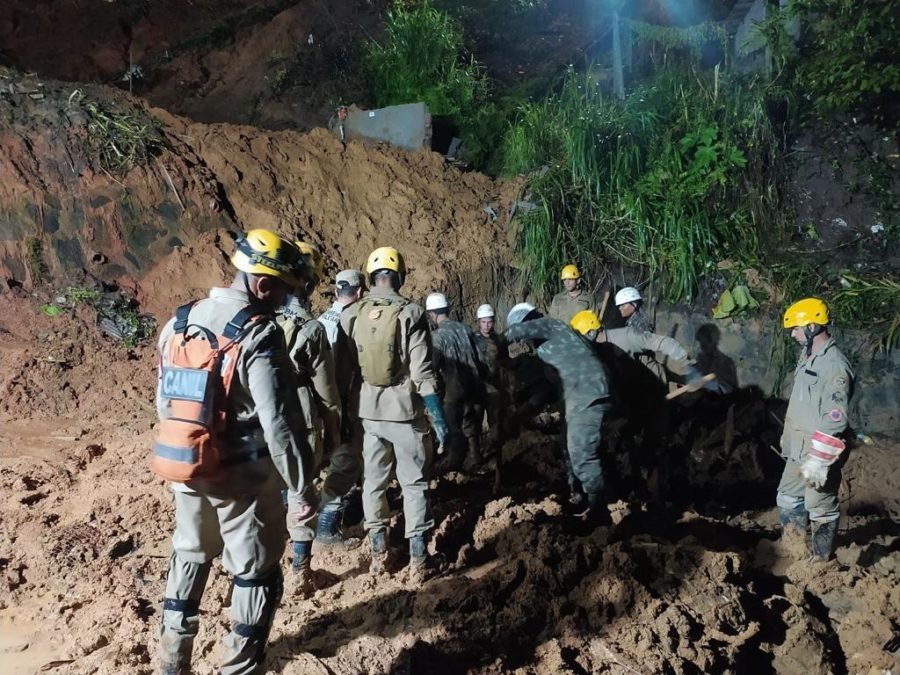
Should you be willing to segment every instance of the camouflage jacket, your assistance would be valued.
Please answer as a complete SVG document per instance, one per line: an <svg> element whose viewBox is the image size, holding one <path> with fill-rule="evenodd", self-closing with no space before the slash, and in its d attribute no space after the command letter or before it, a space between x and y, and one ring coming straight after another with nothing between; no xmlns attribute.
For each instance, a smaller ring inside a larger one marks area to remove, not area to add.
<svg viewBox="0 0 900 675"><path fill-rule="evenodd" d="M605 368L589 342L561 321L547 317L543 317L511 326L506 332L505 337L510 342L521 340L533 340L539 345L536 351L538 357L557 372L559 376L567 415L584 411L598 402L606 408L610 407L610 392Z"/></svg>
<svg viewBox="0 0 900 675"><path fill-rule="evenodd" d="M557 319L568 325L572 318L579 312L585 310L595 310L595 304L589 293L583 289L579 289L576 295L572 296L565 290L554 296L548 314L549 317Z"/></svg>
<svg viewBox="0 0 900 675"><path fill-rule="evenodd" d="M472 331L462 323L447 319L432 331L432 340L435 366L441 377L445 387L445 393L458 394L470 392L480 392L483 388L482 373L483 369L476 350L475 337Z"/></svg>

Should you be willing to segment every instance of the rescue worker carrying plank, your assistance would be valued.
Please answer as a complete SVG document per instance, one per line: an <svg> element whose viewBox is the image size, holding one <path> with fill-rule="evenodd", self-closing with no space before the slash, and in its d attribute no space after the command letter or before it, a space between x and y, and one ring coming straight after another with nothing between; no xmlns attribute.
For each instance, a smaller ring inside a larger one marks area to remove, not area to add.
<svg viewBox="0 0 900 675"><path fill-rule="evenodd" d="M341 406L332 351L324 326L314 319L308 308L309 294L319 282L323 273L323 264L320 252L306 242L296 242L296 246L305 263L300 274L300 282L282 309L277 321L283 331L290 360L295 369L297 392L310 446L314 448L314 470L317 474L325 462L331 463L335 448L340 444L340 428ZM311 564L313 540L317 530L316 516L319 505L319 497L311 484L303 494L287 489L287 527L293 548L292 574L289 578L287 588L289 596L305 598L316 588Z"/></svg>
<svg viewBox="0 0 900 675"><path fill-rule="evenodd" d="M564 286L564 290L553 297L548 313L549 317L560 320L568 325L572 318L577 312L588 309L593 309L593 300L582 287L582 276L578 267L573 264L567 264L561 269L560 277Z"/></svg>
<svg viewBox="0 0 900 675"><path fill-rule="evenodd" d="M803 348L794 373L794 382L789 401L780 445L786 464L778 487L776 500L784 534L805 537L808 523L812 521L811 549L814 558L825 561L830 558L834 551L839 514L838 492L841 480L842 454L846 447L844 439L848 428L847 410L853 387L854 374L847 359L837 346L828 329L830 319L827 305L818 298L805 298L793 304L784 312L783 325Z"/></svg>
<svg viewBox="0 0 900 675"><path fill-rule="evenodd" d="M416 582L425 579L427 556L425 536L433 527L428 500L428 481L433 452L425 411L429 413L439 442L443 444L449 434L437 387L437 378L433 368L430 333L423 309L398 293L406 278L406 266L399 252L392 247L381 247L371 253L366 266L371 290L363 299L347 308L341 313L341 327L349 341L349 353L359 377L351 405L363 423L363 509L372 552L371 573L382 573L388 562L388 527L391 515L386 495L388 485L394 472L402 489L406 537L409 541L410 580Z"/></svg>
<svg viewBox="0 0 900 675"><path fill-rule="evenodd" d="M599 358L587 342L566 324L556 319L544 317L530 303L521 303L514 306L508 314L505 338L509 343L521 340L532 340L538 345L536 351L538 357L557 372L560 379L565 409L565 430L567 466L573 493L584 492L589 506L588 518L595 522L608 519L604 496L604 481L599 452L602 422L605 414L612 406L606 371Z"/></svg>
<svg viewBox="0 0 900 675"><path fill-rule="evenodd" d="M272 315L299 281L295 273L300 262L297 248L271 231L256 229L239 238L231 262L239 270L229 288L213 288L208 298L181 307L159 335L160 375L156 399L160 422L151 467L157 475L171 481L175 504L175 524L162 617L159 656L163 675L189 674L193 643L199 628L199 606L213 558L222 553L222 565L235 579L231 599L232 630L225 640L224 660L219 672L230 675L261 672L270 627L282 593L280 561L285 546L282 486L303 494L311 482L313 459L298 405L294 376L281 332Z"/></svg>
<svg viewBox="0 0 900 675"><path fill-rule="evenodd" d="M477 412L484 399L484 386L481 375L482 368L478 358L474 335L467 326L450 318L450 304L444 293L431 293L426 299L426 312L432 331L434 366L441 379L443 387L443 406L449 430L444 457L440 464L439 471L458 469L465 463L466 470L474 470L481 461L480 436L480 422L477 418Z"/></svg>

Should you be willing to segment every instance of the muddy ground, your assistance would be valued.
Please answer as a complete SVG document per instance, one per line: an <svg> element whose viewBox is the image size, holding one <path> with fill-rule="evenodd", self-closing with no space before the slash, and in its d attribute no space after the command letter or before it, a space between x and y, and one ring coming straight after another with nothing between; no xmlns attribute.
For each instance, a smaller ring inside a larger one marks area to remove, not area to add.
<svg viewBox="0 0 900 675"><path fill-rule="evenodd" d="M553 436L531 430L505 447L508 469L504 486L495 494L492 471L470 477L451 475L434 483L433 502L437 524L432 543L439 574L418 588L404 578L402 528L394 529L398 567L390 578L370 577L365 547L341 555L316 549L314 567L330 572L327 585L310 599L286 604L277 615L271 641L269 673L699 673L704 672L869 673L898 668L898 657L883 648L900 626L900 537L896 443L883 439L857 449L846 470L845 511L836 564L811 567L804 552L785 550L777 539L772 452L739 445L728 458L689 454L687 477L663 504L636 499L611 505L615 525L591 530L579 520L566 500L564 475ZM131 353L98 330L95 310L82 304L51 318L38 311L35 298L11 292L0 296L0 655L6 673L152 673L173 514L170 492L146 468L153 432L154 355L148 346ZM195 653L197 673L213 673L225 629L230 580L216 565L202 605L202 626Z"/></svg>

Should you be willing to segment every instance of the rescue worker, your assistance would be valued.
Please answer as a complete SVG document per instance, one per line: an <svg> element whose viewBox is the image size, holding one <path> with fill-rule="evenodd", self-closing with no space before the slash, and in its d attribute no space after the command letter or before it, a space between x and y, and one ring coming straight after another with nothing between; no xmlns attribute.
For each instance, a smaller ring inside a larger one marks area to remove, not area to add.
<svg viewBox="0 0 900 675"><path fill-rule="evenodd" d="M340 441L341 404L335 374L335 364L324 326L314 319L308 308L308 296L319 282L323 269L321 256L316 249L306 242L295 242L305 263L300 274L300 282L283 307L277 321L284 333L289 357L295 371L298 397L310 446L314 449L314 470L317 474L325 461L330 462ZM311 564L313 540L316 534L319 498L313 485L302 494L290 489L286 491L287 507L287 527L293 548L292 574L289 578L288 595L301 598L306 597L316 588Z"/></svg>
<svg viewBox="0 0 900 675"><path fill-rule="evenodd" d="M609 343L632 359L644 373L632 373L619 392L621 405L635 430L642 431L640 448L631 455L631 470L633 474L643 474L652 497L660 498L673 474L673 451L667 443L669 408L664 398L666 390L659 378L657 370L665 371L654 355L662 354L666 369L683 378L692 392L702 388L717 391L715 381L706 382L684 348L674 339L628 326L615 329L603 329L599 317L592 311L586 310L573 317L571 327L585 337L588 341L600 345ZM658 369L646 369L645 359L651 359Z"/></svg>
<svg viewBox="0 0 900 675"><path fill-rule="evenodd" d="M447 441L448 429L437 388L437 378L433 368L430 333L423 309L398 293L406 278L405 262L397 249L382 246L371 253L366 266L371 290L358 302L346 308L341 315L341 328L348 338L350 355L359 378L351 406L363 423L363 510L372 552L371 573L381 573L388 563L388 527L391 515L385 493L394 471L402 491L406 537L409 541L410 580L416 582L425 579L427 557L425 535L435 525L430 513L427 491L433 451L425 411L429 413L439 444Z"/></svg>
<svg viewBox="0 0 900 675"><path fill-rule="evenodd" d="M343 310L359 300L365 291L365 278L362 272L355 270L344 270L337 274L335 282L335 303L317 319L325 328L335 359L338 388L342 405L341 442L333 452L322 488L316 542L322 545L336 545L351 546L357 543L357 539L344 537L342 527L346 498L360 478L362 469L362 425L349 403L349 395L353 387L353 374L348 352L347 339L340 327L340 317Z"/></svg>
<svg viewBox="0 0 900 675"><path fill-rule="evenodd" d="M229 675L262 672L267 638L282 591L281 557L284 550L284 508L281 491L284 485L301 494L311 481L312 452L300 418L293 372L285 350L284 338L272 315L297 283L298 250L273 232L257 229L238 239L231 261L238 271L229 288L213 288L208 298L183 307L164 327L159 338L160 382L157 391L159 434L151 466L157 474L170 480L175 502L175 528L163 609L159 653L163 675L189 674L193 643L199 628L199 606L213 559L221 553L223 567L235 578L231 599L232 630L225 641L224 659L219 672ZM202 351L200 366L184 367L183 360ZM198 419L207 419L206 426L183 419L195 405ZM179 389L172 383L199 382L199 386ZM178 474L197 478L174 479ZM216 387L209 378L220 378Z"/></svg>
<svg viewBox="0 0 900 675"><path fill-rule="evenodd" d="M593 342L600 343L609 342L633 358L637 358L646 353L663 355L666 368L675 374L683 377L688 384L700 388L704 387L717 392L715 382L704 383L700 372L682 345L672 338L629 326L615 329L603 329L599 318L592 310L584 310L573 317L570 325L579 333Z"/></svg>
<svg viewBox="0 0 900 675"><path fill-rule="evenodd" d="M653 323L647 315L640 311L643 304L643 299L639 290L634 287L624 287L615 294L614 301L619 312L622 317L626 322L626 326L649 332L653 332Z"/></svg>
<svg viewBox="0 0 900 675"><path fill-rule="evenodd" d="M431 293L426 299L426 312L432 332L434 366L441 379L443 387L443 406L449 430L444 457L440 467L441 471L458 469L465 463L466 470L474 470L481 463L480 434L480 424L477 418L478 407L484 400L484 387L481 376L481 365L478 358L474 335L467 326L450 318L450 304L444 293Z"/></svg>
<svg viewBox="0 0 900 675"><path fill-rule="evenodd" d="M580 311L593 308L593 300L582 287L582 276L578 267L573 264L567 264L562 268L560 276L564 286L564 290L553 297L548 314L552 318L557 319L568 325L574 315Z"/></svg>
<svg viewBox="0 0 900 675"><path fill-rule="evenodd" d="M520 340L531 340L538 344L536 351L537 356L558 373L564 398L567 463L573 495L578 492L585 494L589 507L588 518L595 522L608 519L604 501L604 481L599 452L602 422L605 414L611 407L611 398L605 368L589 344L569 326L556 319L544 317L530 303L519 303L509 311L505 339L510 343Z"/></svg>
<svg viewBox="0 0 900 675"><path fill-rule="evenodd" d="M331 307L319 316L318 321L324 326L330 345L334 348L338 339L341 312L346 308L361 299L365 291L365 278L362 272L355 270L342 270L335 278L335 299Z"/></svg>
<svg viewBox="0 0 900 675"><path fill-rule="evenodd" d="M834 552L839 513L838 492L841 480L841 456L846 447L844 439L848 428L847 412L855 376L847 359L837 346L828 329L830 319L827 305L818 298L805 298L791 305L784 313L783 325L802 348L796 369L780 445L786 464L777 491L780 520L785 536L805 536L808 523L812 521L811 549L814 559L828 560Z"/></svg>
<svg viewBox="0 0 900 675"><path fill-rule="evenodd" d="M508 361L508 350L505 342L495 331L495 309L489 304L482 304L476 309L477 331L475 338L479 359L484 371L484 403L479 407L477 418L480 427L486 415L488 427L488 448L491 455L497 454L503 440L503 414L505 386L501 365Z"/></svg>

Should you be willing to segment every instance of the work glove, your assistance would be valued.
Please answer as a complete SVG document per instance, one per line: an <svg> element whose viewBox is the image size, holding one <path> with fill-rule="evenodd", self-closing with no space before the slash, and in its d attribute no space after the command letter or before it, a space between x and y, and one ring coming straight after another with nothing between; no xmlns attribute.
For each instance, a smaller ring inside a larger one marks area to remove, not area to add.
<svg viewBox="0 0 900 675"><path fill-rule="evenodd" d="M812 436L807 455L801 466L801 474L810 486L820 490L827 482L829 469L837 460L846 447L842 440L819 431L815 431Z"/></svg>
<svg viewBox="0 0 900 675"><path fill-rule="evenodd" d="M449 428L446 421L441 401L437 394L430 394L423 397L426 409L431 419L432 426L437 436L439 445L444 445L449 433Z"/></svg>

